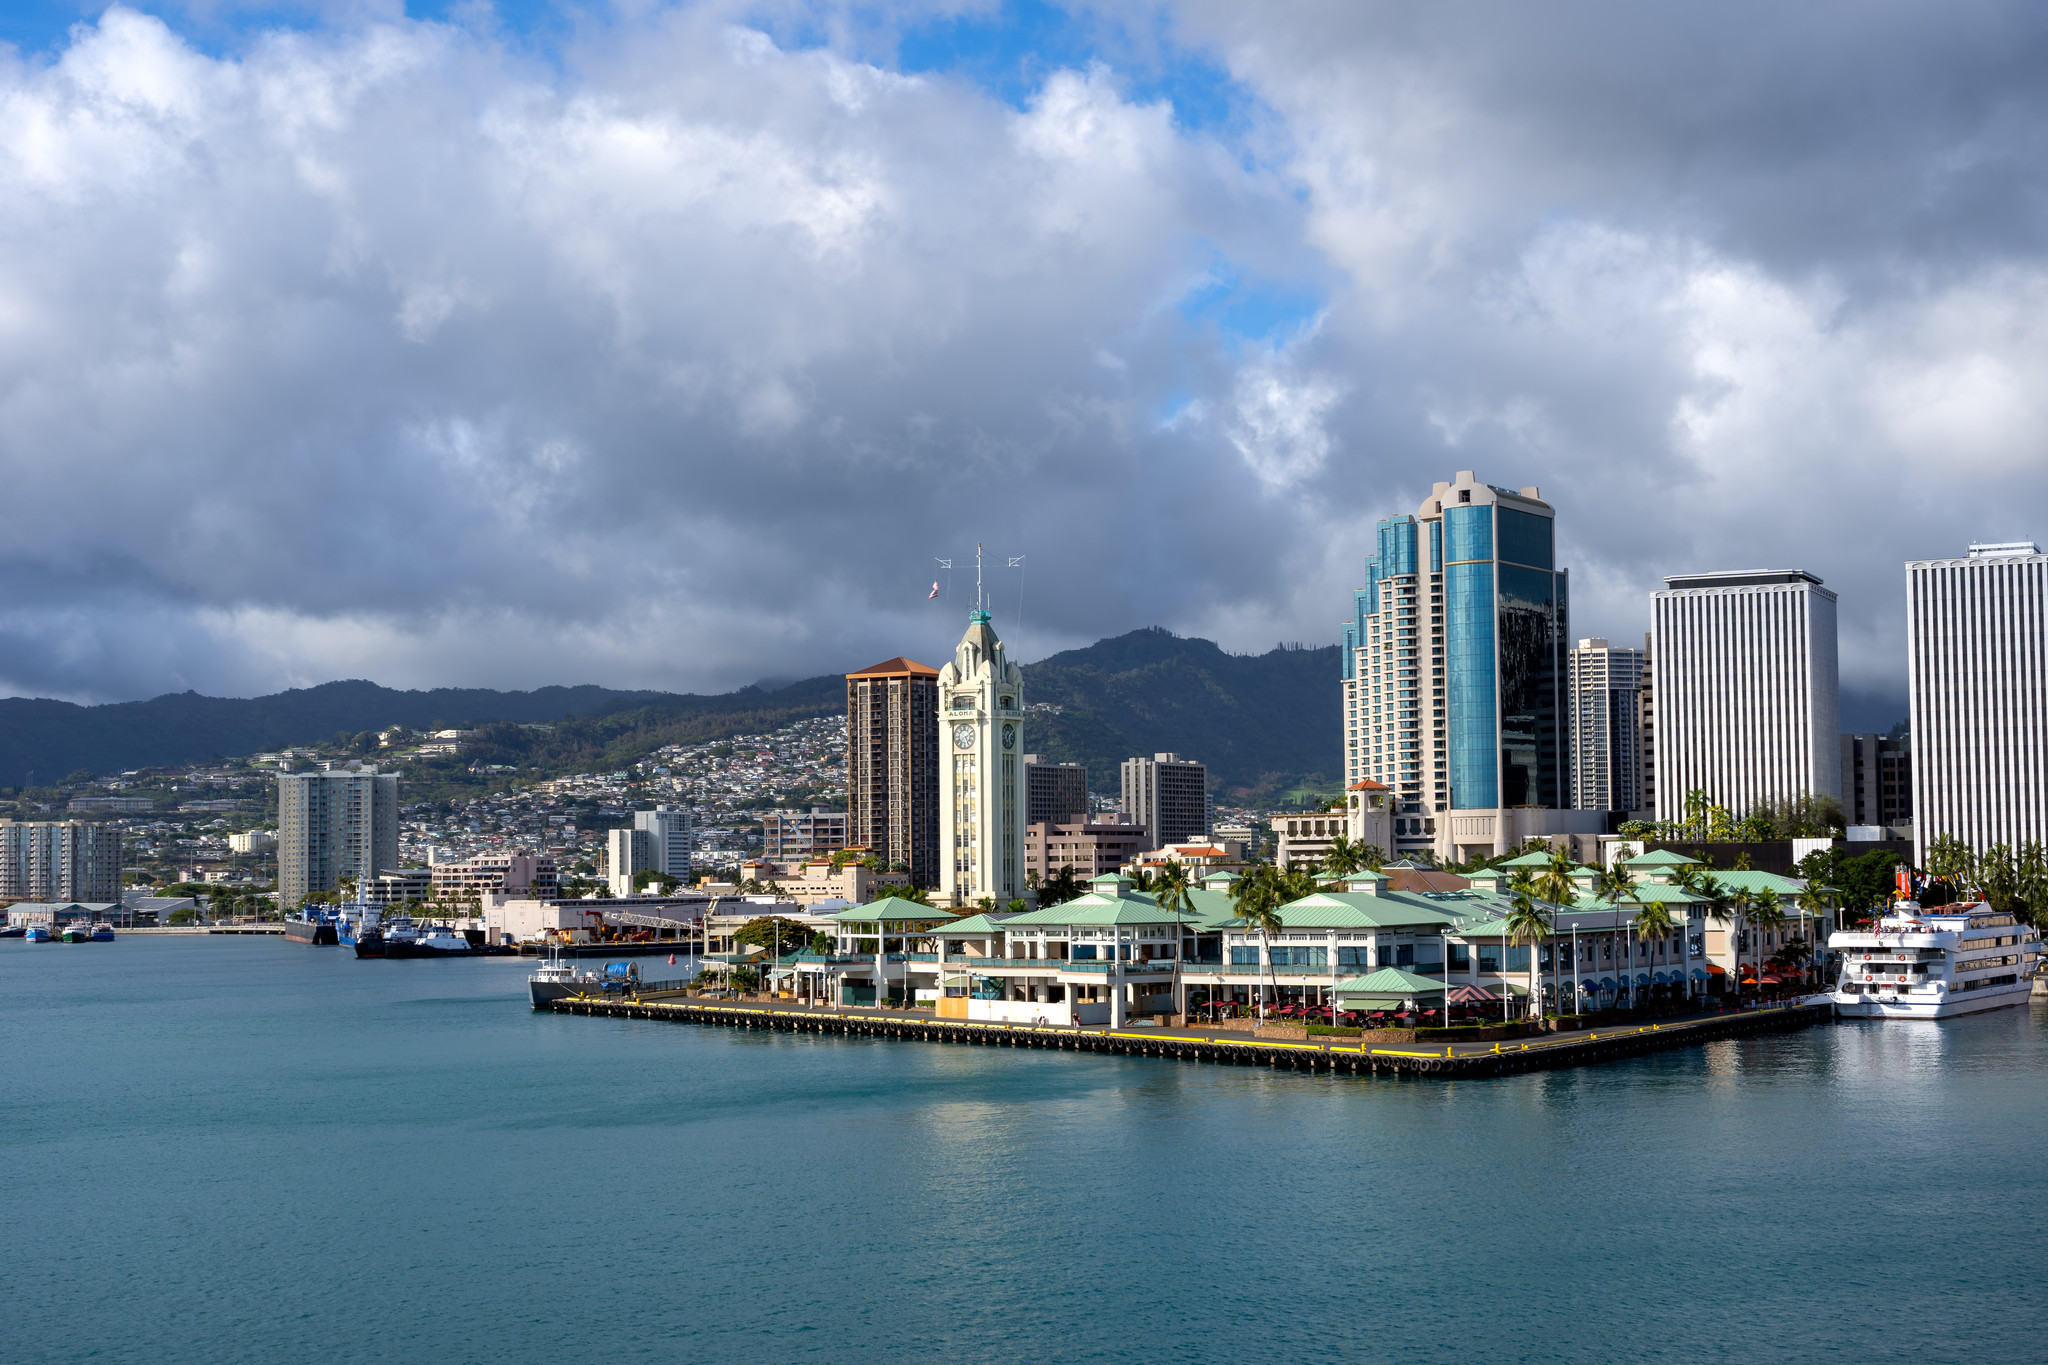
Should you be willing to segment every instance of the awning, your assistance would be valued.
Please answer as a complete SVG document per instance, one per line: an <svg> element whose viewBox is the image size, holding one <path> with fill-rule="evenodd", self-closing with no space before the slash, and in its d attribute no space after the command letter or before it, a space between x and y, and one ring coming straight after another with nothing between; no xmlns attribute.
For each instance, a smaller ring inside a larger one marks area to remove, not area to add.
<svg viewBox="0 0 2048 1365"><path fill-rule="evenodd" d="M1651 984L1651 978L1649 974L1639 972L1636 976L1636 984L1640 986L1645 986Z"/></svg>
<svg viewBox="0 0 2048 1365"><path fill-rule="evenodd" d="M1693 980L1703 980L1708 979L1709 974L1706 970L1696 967L1692 969L1691 975Z"/></svg>
<svg viewBox="0 0 2048 1365"><path fill-rule="evenodd" d="M1599 989L1607 991L1611 991L1617 989L1617 983L1612 977L1602 977L1599 983Z"/></svg>
<svg viewBox="0 0 2048 1365"><path fill-rule="evenodd" d="M1449 993L1448 999L1455 1003L1476 1003L1480 1002L1497 1003L1501 998L1497 993L1479 987L1467 985L1453 988Z"/></svg>

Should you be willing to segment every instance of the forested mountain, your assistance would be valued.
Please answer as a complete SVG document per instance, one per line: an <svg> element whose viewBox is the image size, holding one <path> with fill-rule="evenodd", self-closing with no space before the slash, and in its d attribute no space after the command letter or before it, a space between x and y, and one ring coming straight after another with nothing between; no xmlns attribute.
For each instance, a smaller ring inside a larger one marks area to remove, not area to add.
<svg viewBox="0 0 2048 1365"><path fill-rule="evenodd" d="M660 746L770 730L799 719L844 711L844 678L830 674L766 690L754 686L715 696L619 691L589 685L510 693L479 689L392 690L365 681L342 681L250 699L208 698L189 692L136 702L86 707L52 700L0 699L0 786L54 783L80 768L98 774L320 743L388 726L481 729L463 755L466 763L503 763L561 773L616 768ZM1026 667L1026 702L1054 707L1027 716L1026 748L1057 760L1086 762L1095 791L1115 792L1122 758L1168 750L1208 763L1219 798L1264 799L1293 787L1332 787L1342 767L1336 648L1278 648L1260 656L1232 656L1210 642L1148 628L1063 653ZM553 724L546 732L517 728L533 721Z"/></svg>

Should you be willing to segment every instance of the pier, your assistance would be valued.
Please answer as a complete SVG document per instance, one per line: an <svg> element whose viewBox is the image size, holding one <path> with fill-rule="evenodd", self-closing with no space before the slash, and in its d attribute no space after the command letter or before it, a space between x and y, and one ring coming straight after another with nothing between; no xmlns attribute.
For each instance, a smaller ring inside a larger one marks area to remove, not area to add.
<svg viewBox="0 0 2048 1365"><path fill-rule="evenodd" d="M941 1019L915 1012L805 1006L781 1002L698 1001L653 992L632 998L570 997L539 1007L561 1013L791 1032L873 1037L942 1044L1067 1050L1307 1071L1449 1078L1478 1078L1598 1063L1731 1037L1788 1032L1834 1019L1831 1006L1807 1004L1666 1022L1658 1021L1494 1043L1408 1043L1386 1046L1335 1036L1296 1041L1234 1036L1227 1030L1045 1026Z"/></svg>

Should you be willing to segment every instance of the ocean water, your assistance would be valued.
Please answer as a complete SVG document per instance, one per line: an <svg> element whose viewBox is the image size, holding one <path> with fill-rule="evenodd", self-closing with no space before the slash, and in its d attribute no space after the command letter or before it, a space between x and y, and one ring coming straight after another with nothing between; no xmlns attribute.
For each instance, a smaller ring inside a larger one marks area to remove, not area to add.
<svg viewBox="0 0 2048 1365"><path fill-rule="evenodd" d="M1568 1072L1460 1083L1320 1077L1139 1059L747 1033L531 1013L520 961L376 962L277 940L131 938L99 945L0 943L3 1360L195 1362L978 1361L2038 1361L2048 1357L2043 1138L2048 1135L2048 1018L2038 1005L1935 1026L1843 1025Z"/></svg>

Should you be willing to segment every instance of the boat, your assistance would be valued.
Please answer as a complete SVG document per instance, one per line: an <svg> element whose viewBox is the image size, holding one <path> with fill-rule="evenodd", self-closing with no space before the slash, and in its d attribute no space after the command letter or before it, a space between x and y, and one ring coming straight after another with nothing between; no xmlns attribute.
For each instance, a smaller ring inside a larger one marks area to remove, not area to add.
<svg viewBox="0 0 2048 1365"><path fill-rule="evenodd" d="M358 902L338 906L334 913L335 926L338 945L346 947L356 947L363 935L377 930L381 923L381 909L377 907Z"/></svg>
<svg viewBox="0 0 2048 1365"><path fill-rule="evenodd" d="M355 936L356 956L360 959L404 956L406 947L419 935L415 921L405 915L382 920L372 908L366 908Z"/></svg>
<svg viewBox="0 0 2048 1365"><path fill-rule="evenodd" d="M417 928L409 935L387 936L385 956L396 958L430 958L475 956L482 955L478 944L466 935L446 926L431 925L424 928Z"/></svg>
<svg viewBox="0 0 2048 1365"><path fill-rule="evenodd" d="M1830 935L1829 948L1841 956L1840 975L1830 997L1839 1018L1939 1019L2027 1003L2043 951L2037 930L1983 902L1926 908L1911 900L1900 900L1870 929L1838 931Z"/></svg>
<svg viewBox="0 0 2048 1365"><path fill-rule="evenodd" d="M284 920L284 935L288 940L315 945L337 945L340 941L335 914L325 909L303 906L297 915Z"/></svg>
<svg viewBox="0 0 2048 1365"><path fill-rule="evenodd" d="M0 938L22 938L26 936L26 925L8 925L0 928Z"/></svg>
<svg viewBox="0 0 2048 1365"><path fill-rule="evenodd" d="M25 925L24 938L30 942L54 942L56 937L51 925L39 923Z"/></svg>
<svg viewBox="0 0 2048 1365"><path fill-rule="evenodd" d="M570 959L563 957L558 947L529 978L530 999L534 1007L539 1008L554 1000L580 995L622 993L639 982L637 964L621 961L608 963L603 971L579 971Z"/></svg>
<svg viewBox="0 0 2048 1365"><path fill-rule="evenodd" d="M80 922L74 922L63 927L60 936L62 941L68 943L79 943L91 941L92 935L91 927L88 923Z"/></svg>
<svg viewBox="0 0 2048 1365"><path fill-rule="evenodd" d="M108 942L115 940L115 929L110 923L103 921L95 921L90 928L91 941Z"/></svg>

